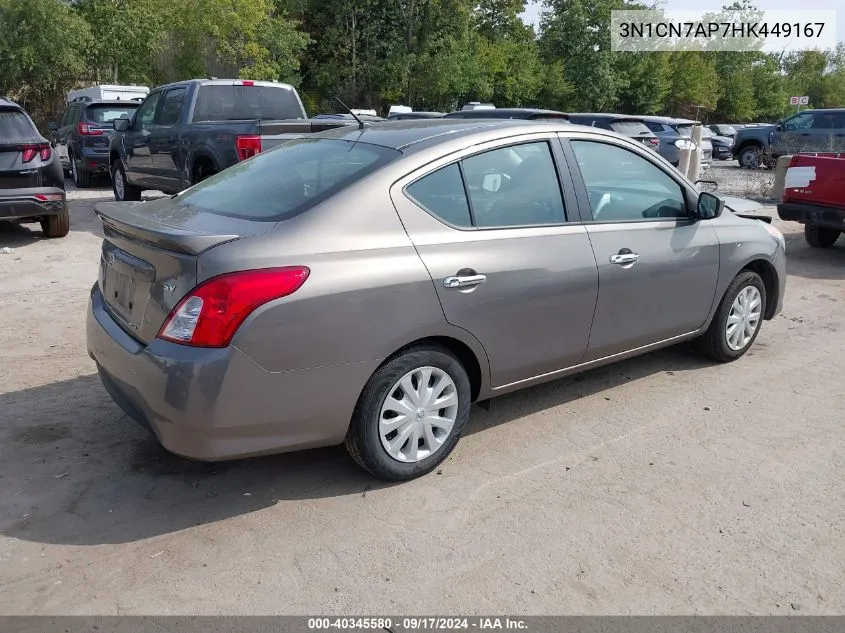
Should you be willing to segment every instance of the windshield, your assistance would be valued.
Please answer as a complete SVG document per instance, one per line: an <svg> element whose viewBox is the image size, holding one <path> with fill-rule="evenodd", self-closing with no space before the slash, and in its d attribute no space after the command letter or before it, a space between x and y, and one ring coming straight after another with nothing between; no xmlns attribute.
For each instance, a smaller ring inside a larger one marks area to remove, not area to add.
<svg viewBox="0 0 845 633"><path fill-rule="evenodd" d="M638 136L643 134L652 135L649 129L643 122L637 121L612 121L610 124L612 130L620 134L630 136Z"/></svg>
<svg viewBox="0 0 845 633"><path fill-rule="evenodd" d="M297 98L292 90L283 87L263 86L225 85L214 84L200 86L192 121L253 120L251 119L268 120L303 119L304 114Z"/></svg>
<svg viewBox="0 0 845 633"><path fill-rule="evenodd" d="M89 106L87 113L87 118L90 122L107 124L118 118L131 118L134 113L140 104L137 103L133 105L118 106L114 105L103 105Z"/></svg>
<svg viewBox="0 0 845 633"><path fill-rule="evenodd" d="M678 124L674 127L682 137L691 138L693 125L691 124ZM713 132L707 128L702 126L702 138L711 138L715 136Z"/></svg>
<svg viewBox="0 0 845 633"><path fill-rule="evenodd" d="M380 146L357 142L314 138L294 140L223 171L185 192L176 199L179 206L192 206L211 213L259 221L277 221L289 218L326 199L400 156L401 152Z"/></svg>

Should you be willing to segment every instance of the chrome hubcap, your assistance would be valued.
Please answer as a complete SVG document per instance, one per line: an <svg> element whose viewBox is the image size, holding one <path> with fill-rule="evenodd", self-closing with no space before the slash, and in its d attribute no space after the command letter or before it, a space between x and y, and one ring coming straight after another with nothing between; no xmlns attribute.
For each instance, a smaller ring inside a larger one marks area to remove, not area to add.
<svg viewBox="0 0 845 633"><path fill-rule="evenodd" d="M725 334L728 347L735 351L743 350L750 342L761 323L762 307L762 298L758 289L753 286L746 286L739 293L732 304L727 321Z"/></svg>
<svg viewBox="0 0 845 633"><path fill-rule="evenodd" d="M114 183L115 191L119 200L123 200L124 196L124 183L122 173L120 169L116 169L114 175Z"/></svg>
<svg viewBox="0 0 845 633"><path fill-rule="evenodd" d="M394 384L386 397L381 409L379 420L379 434L383 448L396 461L411 463L421 461L434 453L442 447L454 427L458 410L458 395L454 381L447 373L437 367L422 367L409 372Z"/></svg>

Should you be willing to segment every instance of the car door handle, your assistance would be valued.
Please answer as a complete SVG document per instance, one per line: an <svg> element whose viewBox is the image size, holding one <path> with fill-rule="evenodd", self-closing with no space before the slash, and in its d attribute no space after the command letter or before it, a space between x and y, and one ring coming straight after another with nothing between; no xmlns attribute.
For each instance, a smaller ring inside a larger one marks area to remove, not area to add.
<svg viewBox="0 0 845 633"><path fill-rule="evenodd" d="M639 255L635 253L626 253L622 254L615 254L610 256L610 263L618 265L622 265L633 264L639 259Z"/></svg>
<svg viewBox="0 0 845 633"><path fill-rule="evenodd" d="M476 286L486 282L487 278L486 275L480 274L476 274L474 275L444 277L443 284L446 288L462 288Z"/></svg>
<svg viewBox="0 0 845 633"><path fill-rule="evenodd" d="M810 136L810 133L808 133L804 132L806 133L801 133L801 136Z"/></svg>

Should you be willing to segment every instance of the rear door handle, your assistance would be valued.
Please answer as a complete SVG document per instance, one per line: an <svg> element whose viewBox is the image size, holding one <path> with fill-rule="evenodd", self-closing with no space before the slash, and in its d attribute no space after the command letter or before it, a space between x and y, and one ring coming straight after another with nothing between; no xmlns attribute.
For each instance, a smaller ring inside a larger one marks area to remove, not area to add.
<svg viewBox="0 0 845 633"><path fill-rule="evenodd" d="M474 274L476 275L458 276L452 276L444 278L443 285L447 288L462 288L476 286L486 282L487 278L486 275L480 274Z"/></svg>
<svg viewBox="0 0 845 633"><path fill-rule="evenodd" d="M615 254L610 256L610 263L618 265L622 265L633 264L639 259L639 255L635 253L626 253L622 254Z"/></svg>

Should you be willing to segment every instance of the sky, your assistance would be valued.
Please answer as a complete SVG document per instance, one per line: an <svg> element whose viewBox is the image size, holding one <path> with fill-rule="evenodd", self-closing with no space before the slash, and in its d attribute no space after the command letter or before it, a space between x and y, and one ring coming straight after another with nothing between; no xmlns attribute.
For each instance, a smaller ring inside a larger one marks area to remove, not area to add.
<svg viewBox="0 0 845 633"><path fill-rule="evenodd" d="M805 3L794 0L757 0L755 3L758 8L766 10L794 10L800 5L801 9L812 10L837 10L837 23L836 33L838 42L845 42L845 5L842 5L841 0L809 0ZM731 3L731 0L665 0L662 4L664 8L672 10L719 10L723 6ZM527 22L535 25L539 25L540 2L530 0L522 17Z"/></svg>

